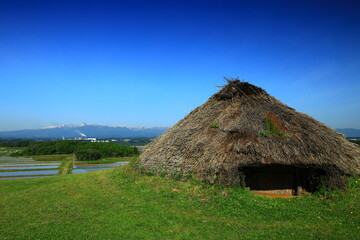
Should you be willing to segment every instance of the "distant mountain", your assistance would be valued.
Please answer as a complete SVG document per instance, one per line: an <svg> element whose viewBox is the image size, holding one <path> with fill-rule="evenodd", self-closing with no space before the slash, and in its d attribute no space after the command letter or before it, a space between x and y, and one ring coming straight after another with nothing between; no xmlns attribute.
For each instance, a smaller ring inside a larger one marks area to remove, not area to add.
<svg viewBox="0 0 360 240"><path fill-rule="evenodd" d="M9 131L0 131L0 138L63 138L61 137L68 138L91 137L96 138L110 138L114 137L123 138L146 137L156 137L160 135L168 129L167 127L154 127L150 128L140 127L131 127L120 125L112 127L113 126L103 126L94 124L90 125L86 124L81 124L79 125L61 125L49 126L43 127L39 129L32 129Z"/></svg>
<svg viewBox="0 0 360 240"><path fill-rule="evenodd" d="M342 129L337 129L335 130L346 135L346 137L360 137L360 129L349 128L346 128Z"/></svg>
<svg viewBox="0 0 360 240"><path fill-rule="evenodd" d="M100 138L109 138L113 137L122 138L149 137L156 137L160 135L166 131L169 127L154 127L150 128L140 127L131 127L122 125L112 126L105 126L93 124L87 124L83 123L78 125L56 125L43 127L39 129L30 129L10 131L0 131L0 138L69 138L89 137ZM360 129L345 128L343 129L337 129L335 130L346 135L346 137L360 137Z"/></svg>

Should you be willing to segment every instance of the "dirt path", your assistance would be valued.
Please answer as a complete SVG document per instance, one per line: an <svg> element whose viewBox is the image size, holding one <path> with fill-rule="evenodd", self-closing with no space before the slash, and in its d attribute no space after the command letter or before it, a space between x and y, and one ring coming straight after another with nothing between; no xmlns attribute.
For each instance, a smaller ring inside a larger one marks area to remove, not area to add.
<svg viewBox="0 0 360 240"><path fill-rule="evenodd" d="M296 197L290 194L281 194L265 193L254 193L257 195L263 196L271 198L289 198Z"/></svg>

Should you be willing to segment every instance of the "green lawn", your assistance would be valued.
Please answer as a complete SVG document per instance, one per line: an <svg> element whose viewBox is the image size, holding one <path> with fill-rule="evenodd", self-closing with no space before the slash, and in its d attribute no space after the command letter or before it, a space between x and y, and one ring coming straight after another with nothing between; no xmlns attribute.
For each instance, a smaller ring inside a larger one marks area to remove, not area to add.
<svg viewBox="0 0 360 240"><path fill-rule="evenodd" d="M16 180L0 180L0 239L170 239L338 239L359 239L360 234L359 197L359 183L352 182L353 188L347 192L329 193L325 195L287 199L272 199L254 195L246 190L203 185L195 182L186 183L154 176L140 175L128 166L104 171L36 179Z"/></svg>

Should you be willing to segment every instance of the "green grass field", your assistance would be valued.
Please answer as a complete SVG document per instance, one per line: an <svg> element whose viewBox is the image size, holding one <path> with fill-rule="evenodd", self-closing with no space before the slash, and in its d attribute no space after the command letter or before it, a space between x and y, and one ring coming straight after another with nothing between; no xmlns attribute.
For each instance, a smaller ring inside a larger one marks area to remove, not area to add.
<svg viewBox="0 0 360 240"><path fill-rule="evenodd" d="M0 180L0 239L164 239L308 239L360 239L359 180L353 179L351 189L346 192L334 192L321 195L283 199L273 199L254 195L246 190L207 185L195 182L180 182L162 177L141 175L128 166L104 171L93 172L82 174L58 176L46 178L19 180Z"/></svg>

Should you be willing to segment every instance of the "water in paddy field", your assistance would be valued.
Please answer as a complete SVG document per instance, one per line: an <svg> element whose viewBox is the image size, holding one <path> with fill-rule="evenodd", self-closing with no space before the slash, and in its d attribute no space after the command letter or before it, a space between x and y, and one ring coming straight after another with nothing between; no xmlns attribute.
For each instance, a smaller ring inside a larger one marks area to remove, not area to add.
<svg viewBox="0 0 360 240"><path fill-rule="evenodd" d="M7 179L23 179L30 178L47 177L57 175L59 171L60 161L52 161L48 162L42 161L36 161L30 158L19 157L19 158L4 156L0 158L0 180ZM106 164L90 164L74 165L72 173L74 174L81 173L87 173L85 172L104 170L115 167L127 165L130 162L116 162L118 163Z"/></svg>
<svg viewBox="0 0 360 240"><path fill-rule="evenodd" d="M107 164L86 164L74 165L72 172L73 174L82 173L93 171L105 170L110 168L122 166L129 164L129 162L115 162L117 163Z"/></svg>
<svg viewBox="0 0 360 240"><path fill-rule="evenodd" d="M6 156L2 156L4 157L0 157L0 180L5 179L20 179L25 178L46 177L55 175L58 173L58 169L61 163L62 162L56 161L46 162L40 161L36 161L30 158L19 157L19 158L12 157Z"/></svg>

